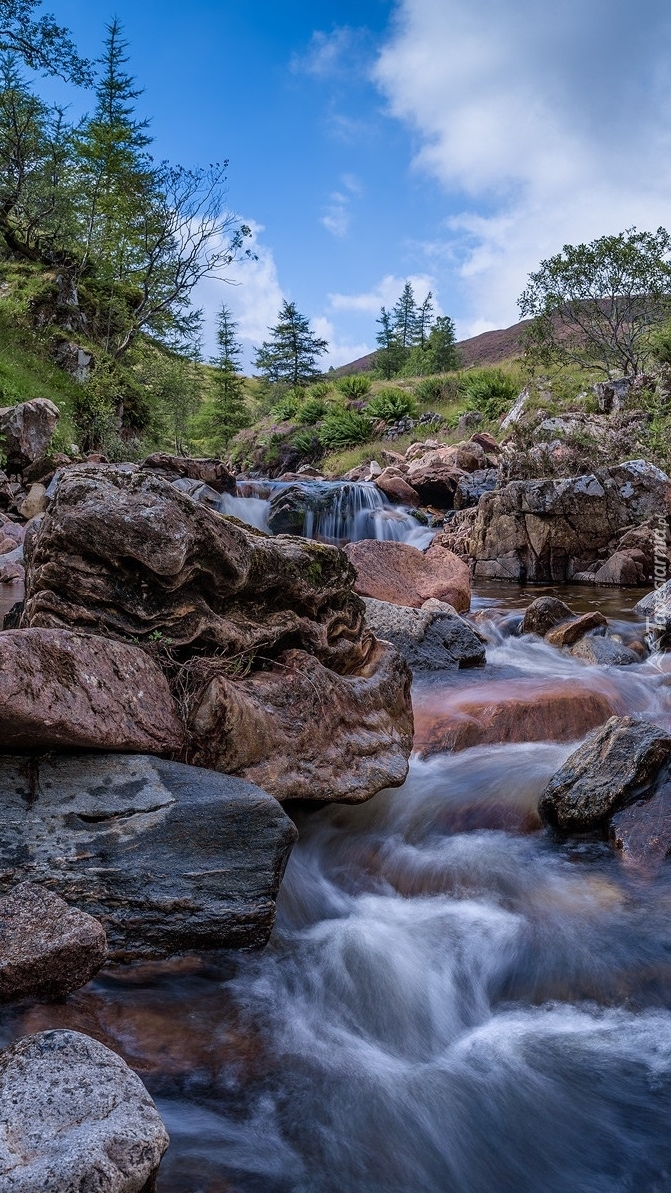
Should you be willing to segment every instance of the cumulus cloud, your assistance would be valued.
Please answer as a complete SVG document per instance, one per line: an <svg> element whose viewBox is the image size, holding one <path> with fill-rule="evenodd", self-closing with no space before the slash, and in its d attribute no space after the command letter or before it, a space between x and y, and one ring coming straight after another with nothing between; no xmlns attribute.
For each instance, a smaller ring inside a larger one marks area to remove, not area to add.
<svg viewBox="0 0 671 1193"><path fill-rule="evenodd" d="M267 336L269 327L276 323L279 309L286 296L280 284L272 250L262 242L263 226L252 220L244 220L252 231L251 241L247 242L256 256L255 260L243 258L233 263L226 272L226 280L208 279L200 285L195 301L203 308L205 319L205 352L209 355L215 351L214 341L217 313L222 303L228 306L238 324L237 335L243 347L245 364L248 368L253 356L253 351Z"/></svg>
<svg viewBox="0 0 671 1193"><path fill-rule="evenodd" d="M540 5L537 0L479 0L476 5L460 0L399 0L390 33L374 69L374 78L386 97L389 113L411 127L420 142L413 166L437 179L450 197L443 240L424 247L429 263L451 256L474 321L499 325L516 317L515 301L530 269L564 243L586 240L633 225L648 229L671 223L671 85L668 58L671 11L659 0L640 0L633 20L630 0L565 0L559 5Z"/></svg>
<svg viewBox="0 0 671 1193"><path fill-rule="evenodd" d="M343 364L349 363L373 351L373 347L363 341L356 342L340 335L331 320L324 316L319 316L311 319L311 327L314 333L328 342L329 350L321 360L321 367L327 369L331 366L335 368Z"/></svg>
<svg viewBox="0 0 671 1193"><path fill-rule="evenodd" d="M377 285L367 291L355 294L329 293L328 300L330 310L334 312L353 312L378 315L381 307L391 308L400 296L406 281L410 281L417 300L422 301L429 290L433 295L433 303L436 314L443 313L437 300L435 280L432 276L425 274L416 274L401 278L390 274L384 276Z"/></svg>

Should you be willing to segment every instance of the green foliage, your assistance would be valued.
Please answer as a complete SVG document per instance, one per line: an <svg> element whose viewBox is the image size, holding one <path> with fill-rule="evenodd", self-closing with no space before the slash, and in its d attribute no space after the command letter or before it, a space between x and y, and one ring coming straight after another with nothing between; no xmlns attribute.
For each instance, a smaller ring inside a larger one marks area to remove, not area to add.
<svg viewBox="0 0 671 1193"><path fill-rule="evenodd" d="M650 348L652 358L659 364L671 364L671 322L667 322L656 330L650 337Z"/></svg>
<svg viewBox="0 0 671 1193"><path fill-rule="evenodd" d="M270 413L273 418L279 422L288 421L293 419L297 416L301 403L301 398L300 393L292 392L288 392L271 408Z"/></svg>
<svg viewBox="0 0 671 1193"><path fill-rule="evenodd" d="M305 401L299 408L296 413L297 421L302 425L314 425L320 421L325 415L328 409L328 406L326 401L317 397L308 397Z"/></svg>
<svg viewBox="0 0 671 1193"><path fill-rule="evenodd" d="M671 308L671 235L661 226L655 233L639 232L633 227L620 234L601 237L588 244L565 245L560 253L541 262L538 270L529 275L527 287L519 299L521 317L534 319L527 336L527 356L532 364L575 363L595 369L610 378L621 373L627 375L641 372L650 353L650 332L668 319Z"/></svg>
<svg viewBox="0 0 671 1193"><path fill-rule="evenodd" d="M333 390L333 384L328 381L317 381L310 385L307 391L307 395L312 398L323 399L327 397Z"/></svg>
<svg viewBox="0 0 671 1193"><path fill-rule="evenodd" d="M407 282L391 313L383 306L377 322L381 328L376 337L379 348L376 360L376 369L385 380L396 376L425 376L458 368L458 357L454 324L448 316L440 316L434 320L431 291L421 303L417 305L411 283Z"/></svg>
<svg viewBox="0 0 671 1193"><path fill-rule="evenodd" d="M0 11L0 51L20 56L29 68L50 75L57 75L78 84L89 85L92 78L91 64L78 54L67 30L57 25L53 17L47 14L41 15L35 21L36 9L40 7L41 0L2 0Z"/></svg>
<svg viewBox="0 0 671 1193"><path fill-rule="evenodd" d="M292 444L297 450L306 462L314 462L321 456L323 449L322 442L319 434L314 430L303 429L296 432L292 438Z"/></svg>
<svg viewBox="0 0 671 1193"><path fill-rule="evenodd" d="M370 438L372 423L369 417L356 411L344 409L331 411L319 428L319 436L323 447L329 450L336 450L353 445L364 443Z"/></svg>
<svg viewBox="0 0 671 1193"><path fill-rule="evenodd" d="M461 391L460 379L455 376L448 377L430 376L421 380L415 387L414 396L421 405L429 406L438 405L446 402L455 401L459 398Z"/></svg>
<svg viewBox="0 0 671 1193"><path fill-rule="evenodd" d="M405 417L417 417L417 403L412 395L400 389L392 387L387 387L378 392L368 403L366 407L366 413L373 419L382 419L389 423Z"/></svg>
<svg viewBox="0 0 671 1193"><path fill-rule="evenodd" d="M514 381L499 368L482 368L467 373L464 378L464 389L468 408L479 411L487 420L498 419L508 408L517 395L517 387Z"/></svg>
<svg viewBox="0 0 671 1193"><path fill-rule="evenodd" d="M370 391L372 384L371 378L366 373L359 373L357 374L350 374L342 377L336 382L337 388L348 400L356 400L365 397Z"/></svg>
<svg viewBox="0 0 671 1193"><path fill-rule="evenodd" d="M285 300L280 310L277 324L270 330L270 339L264 342L256 352L255 367L269 383L287 382L294 387L305 387L321 374L316 362L328 349L327 341L316 336L312 332L307 318L299 314L295 304Z"/></svg>
<svg viewBox="0 0 671 1193"><path fill-rule="evenodd" d="M193 420L191 429L200 446L209 454L221 454L226 450L232 438L237 432L250 425L251 419L247 408L245 382L239 370L239 361L243 352L236 338L237 326L230 311L225 304L220 307L217 319L217 335L218 353L210 360L210 393Z"/></svg>

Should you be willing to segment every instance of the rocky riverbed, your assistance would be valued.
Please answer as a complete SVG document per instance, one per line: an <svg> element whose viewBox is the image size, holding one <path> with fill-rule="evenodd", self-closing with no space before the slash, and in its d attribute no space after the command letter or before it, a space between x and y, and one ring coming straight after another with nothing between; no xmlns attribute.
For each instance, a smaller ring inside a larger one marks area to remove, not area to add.
<svg viewBox="0 0 671 1193"><path fill-rule="evenodd" d="M0 991L1 1179L13 1190L97 1188L111 1192L199 1193L488 1192L662 1191L671 1171L666 1124L671 1103L671 920L671 674L669 585L652 593L671 508L669 479L640 460L565 481L488 481L470 504L455 495L477 484L478 465L497 472L497 452L484 435L451 449L429 440L369 478L332 482L303 476L237 485L220 462L155 455L141 465L62 461L37 483L53 412L15 412L17 476L4 489L6 623L0 635Z"/></svg>

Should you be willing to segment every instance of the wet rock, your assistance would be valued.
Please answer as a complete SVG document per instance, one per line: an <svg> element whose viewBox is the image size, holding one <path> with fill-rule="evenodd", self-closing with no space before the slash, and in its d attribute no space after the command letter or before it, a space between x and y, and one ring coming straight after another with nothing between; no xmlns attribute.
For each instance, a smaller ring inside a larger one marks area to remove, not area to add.
<svg viewBox="0 0 671 1193"><path fill-rule="evenodd" d="M642 618L647 620L664 633L671 625L671 580L669 580L638 601L633 610Z"/></svg>
<svg viewBox="0 0 671 1193"><path fill-rule="evenodd" d="M416 491L422 504L431 505L443 510L453 509L454 505L454 495L463 472L456 464L453 457L446 458L443 452L434 452L424 456L410 464L406 477L407 483Z"/></svg>
<svg viewBox="0 0 671 1193"><path fill-rule="evenodd" d="M420 608L426 600L433 598L449 603L460 613L470 609L470 577L467 565L451 552L435 541L425 554L410 545L392 541L363 540L349 545L345 548L345 554L356 570L355 590L363 596L399 605Z"/></svg>
<svg viewBox="0 0 671 1193"><path fill-rule="evenodd" d="M443 752L458 751L480 745L535 741L571 741L581 738L587 729L600 725L612 715L618 704L617 692L601 685L599 691L575 681L522 681L517 683L494 681L485 685L456 692L435 690L417 696L415 700L415 748L424 757Z"/></svg>
<svg viewBox="0 0 671 1193"><path fill-rule="evenodd" d="M163 452L156 452L145 459L140 466L142 470L156 473L170 480L178 477L196 481L220 493L236 494L237 490L235 477L220 458L195 458L176 456Z"/></svg>
<svg viewBox="0 0 671 1193"><path fill-rule="evenodd" d="M536 598L526 609L520 629L521 634L532 633L542 636L562 622L575 616L572 610L560 599L550 596Z"/></svg>
<svg viewBox="0 0 671 1193"><path fill-rule="evenodd" d="M41 750L77 748L170 754L182 749L183 728L165 676L151 658L138 647L95 636L59 629L18 629L0 632L0 748Z"/></svg>
<svg viewBox="0 0 671 1193"><path fill-rule="evenodd" d="M190 757L196 764L247 778L280 800L303 799L320 802L361 802L386 786L398 786L406 779L413 729L409 669L398 653L386 643L377 643L366 666L353 675L335 675L307 653L293 649L279 656L272 668L234 681L212 667L211 659L193 672L194 691L189 703L192 710L188 724Z"/></svg>
<svg viewBox="0 0 671 1193"><path fill-rule="evenodd" d="M0 1181L8 1193L85 1193L150 1193L169 1138L155 1106L143 1084L120 1057L100 1043L80 1033L56 1030L25 1037L0 1053L0 1100L2 1107L2 1131L0 1135Z"/></svg>
<svg viewBox="0 0 671 1193"><path fill-rule="evenodd" d="M47 999L60 998L85 985L104 964L107 954L106 936L102 925L91 916L67 905L61 898L49 890L26 882L18 885L6 896L0 899L0 1001L5 1002L26 998Z"/></svg>
<svg viewBox="0 0 671 1193"><path fill-rule="evenodd" d="M655 725L628 717L610 717L601 728L594 731L553 777L543 793L539 803L539 811L545 822L567 831L585 831L599 826L613 813L638 798L653 782L671 754L671 738Z"/></svg>
<svg viewBox="0 0 671 1193"><path fill-rule="evenodd" d="M34 483L31 487L26 497L18 506L18 511L21 516L27 520L29 520L44 512L48 508L49 501L46 495L46 489L44 485L39 483Z"/></svg>
<svg viewBox="0 0 671 1193"><path fill-rule="evenodd" d="M111 958L118 961L168 957L190 950L264 947L274 922L276 896L289 852L296 837L296 829L273 797L242 779L143 755L85 755L0 756L0 803L3 831L0 841L0 886L7 891L26 881L42 885L99 919L106 931Z"/></svg>
<svg viewBox="0 0 671 1193"><path fill-rule="evenodd" d="M454 496L454 508L458 510L477 505L483 494L494 490L498 484L499 474L497 468L485 468L468 473L460 478Z"/></svg>
<svg viewBox="0 0 671 1193"><path fill-rule="evenodd" d="M376 484L385 494L392 503L416 507L420 504L417 492L406 481L400 471L396 468L389 466L376 478Z"/></svg>
<svg viewBox="0 0 671 1193"><path fill-rule="evenodd" d="M614 847L621 852L624 863L647 877L653 877L671 851L671 781L667 777L649 799L635 802L612 816L609 827L609 838Z"/></svg>
<svg viewBox="0 0 671 1193"><path fill-rule="evenodd" d="M23 625L34 627L71 627L131 641L168 641L172 651L217 653L219 657L252 660L258 654L266 658L287 646L304 648L341 673L364 664L372 647L372 635L364 631L364 607L352 590L354 573L344 554L334 547L297 538L274 539L189 499L161 477L113 466L74 466L63 474L37 531L27 538L28 581Z"/></svg>
<svg viewBox="0 0 671 1193"><path fill-rule="evenodd" d="M595 610L562 624L546 633L545 640L551 645L560 648L572 646L587 634L597 632L605 633L608 624L605 615Z"/></svg>
<svg viewBox="0 0 671 1193"><path fill-rule="evenodd" d="M21 473L24 468L45 454L59 419L59 408L48 399L35 399L7 408L0 409L0 434L7 459L7 471L9 475Z"/></svg>
<svg viewBox="0 0 671 1193"><path fill-rule="evenodd" d="M418 609L366 598L366 623L377 637L393 644L413 670L442 670L455 667L465 668L484 665L486 655L482 637L449 605L434 599L428 600Z"/></svg>
<svg viewBox="0 0 671 1193"><path fill-rule="evenodd" d="M624 666L641 662L639 655L620 642L608 636L590 634L584 637L571 647L569 652L572 656L580 659L590 664Z"/></svg>
<svg viewBox="0 0 671 1193"><path fill-rule="evenodd" d="M667 512L671 505L671 480L653 465L639 460L600 470L592 474L560 480L512 481L480 499L470 533L469 548L476 578L492 578L543 583L563 583L586 571L622 530Z"/></svg>

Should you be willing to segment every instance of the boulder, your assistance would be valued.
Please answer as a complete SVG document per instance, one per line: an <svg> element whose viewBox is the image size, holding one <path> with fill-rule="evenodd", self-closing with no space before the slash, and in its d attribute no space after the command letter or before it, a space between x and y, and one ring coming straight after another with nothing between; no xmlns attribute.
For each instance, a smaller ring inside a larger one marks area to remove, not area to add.
<svg viewBox="0 0 671 1193"><path fill-rule="evenodd" d="M560 623L574 617L573 611L560 599L550 596L536 598L526 609L520 629L521 634L532 633L543 636Z"/></svg>
<svg viewBox="0 0 671 1193"><path fill-rule="evenodd" d="M392 503L415 507L419 505L419 498L417 492L406 481L400 471L396 468L389 466L376 478L376 484Z"/></svg>
<svg viewBox="0 0 671 1193"><path fill-rule="evenodd" d="M590 664L623 666L642 662L639 655L620 642L609 636L590 634L581 639L571 647L569 652L572 656L580 659Z"/></svg>
<svg viewBox="0 0 671 1193"><path fill-rule="evenodd" d="M481 497L471 531L469 548L476 578L509 579L524 582L565 583L586 570L624 527L637 525L650 518L668 514L671 509L671 482L665 473L641 460L599 470L593 474L560 480L513 481Z"/></svg>
<svg viewBox="0 0 671 1193"><path fill-rule="evenodd" d="M494 681L478 687L457 691L430 690L415 697L415 748L424 758L439 753L457 751L481 745L536 741L572 741L581 738L587 729L600 725L611 716L617 706L617 693L608 689L597 690L577 681L549 681L524 680L514 684L509 681Z"/></svg>
<svg viewBox="0 0 671 1193"><path fill-rule="evenodd" d="M539 801L539 813L545 822L567 831L586 831L602 825L610 815L638 798L655 780L661 768L671 755L671 738L655 725L628 717L613 716L600 728L594 731L551 779Z"/></svg>
<svg viewBox="0 0 671 1193"><path fill-rule="evenodd" d="M7 1193L135 1193L151 1193L159 1166L169 1142L165 1127L145 1087L120 1056L93 1039L78 1032L55 1030L25 1037L0 1053L0 1099L2 1106L2 1130L0 1134L0 1184Z"/></svg>
<svg viewBox="0 0 671 1193"><path fill-rule="evenodd" d="M494 490L498 484L499 474L497 468L484 468L467 473L459 479L454 495L453 502L454 508L458 510L477 505L483 494Z"/></svg>
<svg viewBox="0 0 671 1193"><path fill-rule="evenodd" d="M46 495L46 489L44 485L39 483L34 483L31 487L27 495L18 507L19 514L28 521L42 513L48 508L49 500Z"/></svg>
<svg viewBox="0 0 671 1193"><path fill-rule="evenodd" d="M304 648L340 673L364 664L373 645L372 635L364 629L364 604L351 592L355 573L343 553L334 547L298 538L275 539L192 501L159 476L125 467L80 465L63 472L49 508L26 547L29 572L23 625L33 627L71 627L133 642L166 642L179 653L211 653L249 663L259 653L264 659L288 646Z"/></svg>
<svg viewBox="0 0 671 1193"><path fill-rule="evenodd" d="M362 540L345 546L345 554L356 570L355 591L364 596L399 605L420 608L426 600L434 598L452 605L459 612L466 612L470 607L470 577L467 565L449 550L434 542L426 553L407 544L391 541Z"/></svg>
<svg viewBox="0 0 671 1193"><path fill-rule="evenodd" d="M659 783L653 795L648 799L633 803L612 816L609 827L609 836L611 843L620 853L625 864L648 877L653 877L671 851L671 781L667 774Z"/></svg>
<svg viewBox="0 0 671 1193"><path fill-rule="evenodd" d="M172 956L186 951L228 948L260 948L266 944L274 921L275 901L289 851L298 834L275 798L242 779L144 755L83 755L0 756L0 803L3 831L0 841L0 887L7 892L25 881L42 885L101 921L106 931L111 959L119 962Z"/></svg>
<svg viewBox="0 0 671 1193"><path fill-rule="evenodd" d="M671 626L671 580L669 580L637 602L633 609L640 617L644 618L663 630Z"/></svg>
<svg viewBox="0 0 671 1193"><path fill-rule="evenodd" d="M25 998L48 999L61 998L89 982L106 961L108 943L101 923L86 913L70 907L56 893L26 882L20 884L0 900L0 1002L7 1002Z"/></svg>
<svg viewBox="0 0 671 1193"><path fill-rule="evenodd" d="M417 493L422 504L446 510L454 508L454 495L463 472L456 464L453 457L446 457L444 452L437 451L428 453L411 462L405 480Z"/></svg>
<svg viewBox="0 0 671 1193"><path fill-rule="evenodd" d="M303 799L319 802L362 802L384 787L401 785L406 778L413 731L410 691L411 675L402 657L387 643L377 643L366 666L353 675L336 675L302 650L287 651L278 657L271 668L234 681L216 669L215 661L209 659L199 668L196 662L192 672L193 693L189 699L189 756L196 764L250 779L280 800Z"/></svg>
<svg viewBox="0 0 671 1193"><path fill-rule="evenodd" d="M10 475L21 473L24 468L44 456L56 427L60 414L57 406L48 399L33 399L11 407L0 409L0 434L7 459L7 471Z"/></svg>
<svg viewBox="0 0 671 1193"><path fill-rule="evenodd" d="M457 667L462 668L484 665L486 657L482 636L448 604L435 599L428 600L418 609L366 598L366 623L378 638L392 643L413 670L434 671Z"/></svg>
<svg viewBox="0 0 671 1193"><path fill-rule="evenodd" d="M163 452L156 452L145 459L140 466L142 470L152 472L171 480L178 477L196 481L220 493L229 493L234 496L237 490L235 477L220 458L195 458L176 456Z"/></svg>
<svg viewBox="0 0 671 1193"><path fill-rule="evenodd" d="M471 441L482 447L485 453L489 454L498 455L502 450L500 445L493 435L487 432L480 431L471 436Z"/></svg>
<svg viewBox="0 0 671 1193"><path fill-rule="evenodd" d="M0 750L45 750L75 748L166 754L180 752L183 742L183 727L165 677L155 662L139 647L87 634L60 629L11 629L0 633Z"/></svg>
<svg viewBox="0 0 671 1193"><path fill-rule="evenodd" d="M551 645L560 648L572 646L587 634L596 632L605 633L607 626L607 620L603 614L595 610L560 625L546 633L545 640Z"/></svg>

